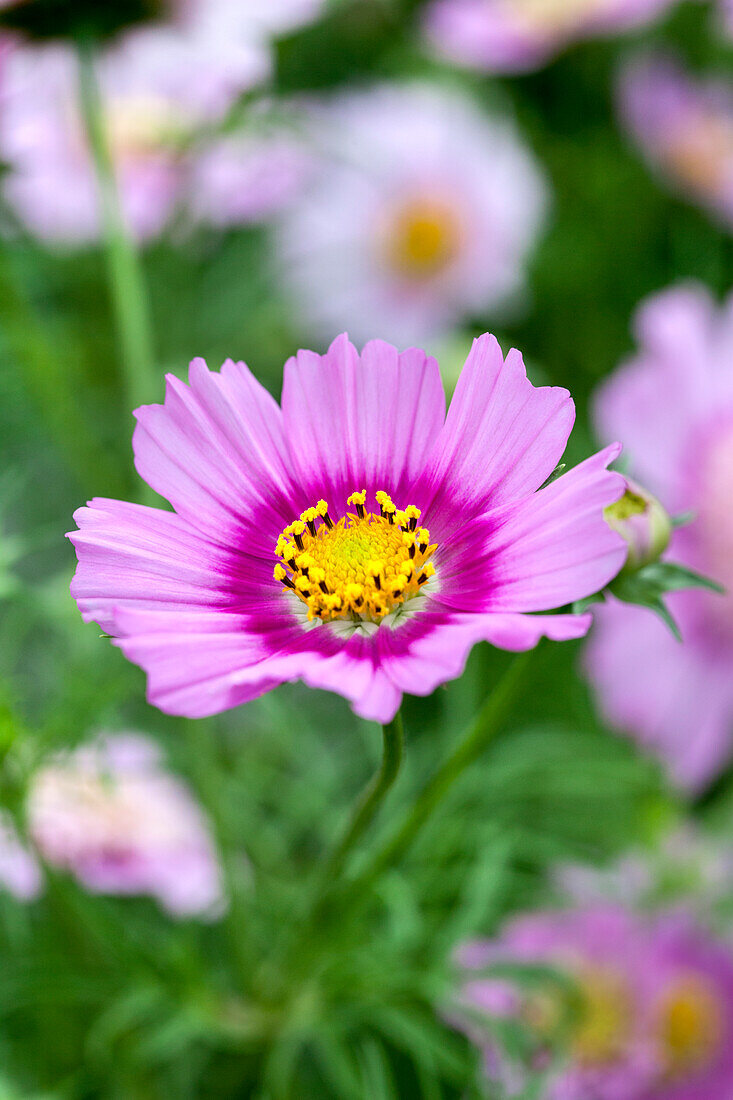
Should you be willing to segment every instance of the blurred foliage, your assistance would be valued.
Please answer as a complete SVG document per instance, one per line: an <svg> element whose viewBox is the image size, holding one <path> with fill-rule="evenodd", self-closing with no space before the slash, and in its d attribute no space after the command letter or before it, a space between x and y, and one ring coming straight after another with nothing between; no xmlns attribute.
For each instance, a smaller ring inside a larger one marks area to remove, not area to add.
<svg viewBox="0 0 733 1100"><path fill-rule="evenodd" d="M127 26L163 15L167 6L160 0L116 0L102 4L95 0L10 0L0 15L0 25L39 39L73 37L84 35L104 38L115 34Z"/></svg>
<svg viewBox="0 0 733 1100"><path fill-rule="evenodd" d="M678 811L656 767L602 727L577 667L577 645L548 645L538 651L512 722L431 820L403 864L389 869L360 903L309 929L306 921L323 854L338 836L355 795L377 766L378 730L354 717L343 700L293 685L216 720L194 723L167 718L144 704L144 676L80 619L68 593L74 553L64 539L74 508L90 495L140 495L130 456L131 411L123 405L103 259L97 249L65 255L45 251L15 228L0 254L0 424L4 459L0 490L0 740L3 802L17 814L25 781L38 760L101 729L139 728L156 736L209 811L226 864L232 904L221 921L172 923L150 901L91 896L64 876L49 875L43 899L29 906L0 894L0 1057L0 1097L136 1100L165 1096L297 1100L480 1097L477 1056L443 1016L451 985L451 952L460 938L493 931L505 915L547 898L546 870L559 859L605 860L654 833ZM533 76L497 81L452 72L421 55L416 28L419 6L379 0L335 4L321 22L281 40L273 91L291 95L377 78L419 74L462 82L484 103L512 110L551 178L555 196L552 224L532 263L530 299L497 335L522 349L537 377L572 389L580 416L568 462L586 453L591 443L586 404L595 384L631 350L630 319L639 298L678 279L699 278L721 293L731 284L732 240L698 211L665 192L649 175L616 126L611 99L616 62L640 40L584 43ZM243 358L276 394L285 358L308 339L295 328L270 263L266 228L156 243L144 255L162 380L167 369L182 374L190 357ZM407 766L369 843L386 834L507 667L509 657L484 646L475 649L464 677L427 699L406 701ZM689 3L645 38L674 45L701 69L731 64L704 7ZM731 827L733 786L724 778L700 809L721 828ZM458 343L491 326L491 318L476 317Z"/></svg>

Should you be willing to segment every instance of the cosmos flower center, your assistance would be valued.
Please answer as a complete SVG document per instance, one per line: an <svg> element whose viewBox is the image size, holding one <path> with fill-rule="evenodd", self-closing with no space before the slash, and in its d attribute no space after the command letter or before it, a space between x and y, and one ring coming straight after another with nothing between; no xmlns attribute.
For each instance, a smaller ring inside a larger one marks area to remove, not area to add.
<svg viewBox="0 0 733 1100"><path fill-rule="evenodd" d="M668 990L661 1003L659 1013L659 1032L666 1062L667 1074L673 1078L708 1066L720 1047L723 1033L722 1008L719 998L706 982L695 976L682 979Z"/></svg>
<svg viewBox="0 0 733 1100"><path fill-rule="evenodd" d="M711 114L696 116L668 145L665 156L668 167L680 181L695 191L706 194L719 189L725 182L728 164L733 154L733 127L728 119Z"/></svg>
<svg viewBox="0 0 733 1100"><path fill-rule="evenodd" d="M379 514L366 511L366 489L351 495L346 502L356 509L334 523L324 500L303 512L299 519L287 526L278 538L275 552L280 560L274 569L274 577L307 607L309 620L329 621L346 619L379 623L389 614L419 594L436 571L430 559L436 549L426 528L419 526L421 511L412 505L400 511L385 491L376 492Z"/></svg>
<svg viewBox="0 0 733 1100"><path fill-rule="evenodd" d="M106 106L106 127L110 145L117 155L130 157L143 156L165 146L173 147L180 143L185 134L186 127L183 117L176 112L172 103L163 96L147 95L128 95L114 98Z"/></svg>
<svg viewBox="0 0 733 1100"><path fill-rule="evenodd" d="M460 243L461 229L456 213L447 202L428 198L419 198L403 203L393 215L385 233L387 259L390 267L405 276L416 279L432 277L445 269L455 257Z"/></svg>
<svg viewBox="0 0 733 1100"><path fill-rule="evenodd" d="M626 984L620 975L604 970L587 970L580 977L580 1013L573 1037L573 1045L578 1061L587 1065L599 1065L608 1063L619 1057L628 1036L630 1013L630 997Z"/></svg>
<svg viewBox="0 0 733 1100"><path fill-rule="evenodd" d="M508 0L507 6L513 17L518 19L531 29L549 32L554 32L572 28L581 18L599 13L605 5L605 0Z"/></svg>

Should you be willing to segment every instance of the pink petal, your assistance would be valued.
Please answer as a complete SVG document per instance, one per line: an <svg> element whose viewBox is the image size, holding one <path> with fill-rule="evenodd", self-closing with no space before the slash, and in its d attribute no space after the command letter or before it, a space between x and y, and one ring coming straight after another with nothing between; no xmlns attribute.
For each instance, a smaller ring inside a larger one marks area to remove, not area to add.
<svg viewBox="0 0 733 1100"><path fill-rule="evenodd" d="M692 286L674 288L648 300L638 314L636 328L641 351L600 387L595 401L596 421L603 439L622 438L636 476L662 497L668 507L687 507L679 498L676 480L695 417L704 412L716 387L715 373L719 357L713 350L714 305L708 291Z"/></svg>
<svg viewBox="0 0 733 1100"><path fill-rule="evenodd" d="M715 776L730 758L733 747L733 687L727 662L714 661L690 640L685 644L678 643L663 623L645 609L612 602L598 609L594 629L585 654L586 668L598 692L602 708L610 723L628 732L663 761L679 785L690 790L698 789Z"/></svg>
<svg viewBox="0 0 733 1100"><path fill-rule="evenodd" d="M193 718L209 716L251 700L289 679L288 666L271 659L277 651L275 637L268 639L248 632L240 616L219 612L165 613L132 609L117 612L117 624L123 635L115 641L127 658L144 669L148 677L147 699L164 712Z"/></svg>
<svg viewBox="0 0 733 1100"><path fill-rule="evenodd" d="M116 609L128 607L160 608L223 607L231 603L230 585L235 568L233 555L205 538L174 513L120 501L97 498L75 512L74 518L80 530L68 534L77 551L78 567L70 588L85 621L96 621L106 632L117 633Z"/></svg>
<svg viewBox="0 0 733 1100"><path fill-rule="evenodd" d="M394 494L399 505L404 506L411 501L399 499L423 470L430 449L444 422L445 398L437 362L415 348L399 354L391 345L376 340L367 344L360 356L344 334L335 340L324 357L304 350L286 364L282 398L284 422L299 480L311 504L324 495L337 513L345 507L345 495L366 487L370 493L383 489Z"/></svg>
<svg viewBox="0 0 733 1100"><path fill-rule="evenodd" d="M275 401L244 364L227 360L219 374L210 372L201 358L191 362L188 386L168 374L165 404L145 406L135 411L138 422L133 438L137 471L155 490L168 499L178 513L216 542L248 545L270 555L279 530L293 517L287 501L294 495L289 471L291 465L281 411Z"/></svg>
<svg viewBox="0 0 733 1100"><path fill-rule="evenodd" d="M621 496L625 487L624 477L605 468L620 454L620 445L616 444L589 458L542 490L516 505L511 505L486 518L495 522L494 533L488 537L485 611L549 611L598 592L621 571L626 555L626 543L604 522L603 509Z"/></svg>
<svg viewBox="0 0 733 1100"><path fill-rule="evenodd" d="M380 631L377 636L380 661L387 675L402 692L422 696L429 695L441 684L461 675L471 649L478 641L487 641L500 648L516 652L533 648L543 636L556 640L568 640L583 636L590 627L591 615L561 615L533 616L518 614L459 614L436 610L422 612L419 617L392 632Z"/></svg>
<svg viewBox="0 0 733 1100"><path fill-rule="evenodd" d="M505 361L495 337L485 335L475 340L461 375L443 428L431 457L430 480L435 496L430 515L443 512L459 513L464 520L504 502L533 493L554 470L563 454L574 419L574 405L566 389L551 387L535 388L527 378L521 354L511 351Z"/></svg>

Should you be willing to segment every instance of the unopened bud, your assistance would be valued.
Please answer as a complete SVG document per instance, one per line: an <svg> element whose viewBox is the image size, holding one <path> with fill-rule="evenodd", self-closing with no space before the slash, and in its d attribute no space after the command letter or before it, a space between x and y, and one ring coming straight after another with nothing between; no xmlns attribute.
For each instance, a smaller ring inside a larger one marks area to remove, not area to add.
<svg viewBox="0 0 733 1100"><path fill-rule="evenodd" d="M635 571L658 560L669 545L672 529L670 517L658 499L631 479L626 478L626 491L619 500L604 510L604 517L609 526L623 537L629 547L624 572Z"/></svg>

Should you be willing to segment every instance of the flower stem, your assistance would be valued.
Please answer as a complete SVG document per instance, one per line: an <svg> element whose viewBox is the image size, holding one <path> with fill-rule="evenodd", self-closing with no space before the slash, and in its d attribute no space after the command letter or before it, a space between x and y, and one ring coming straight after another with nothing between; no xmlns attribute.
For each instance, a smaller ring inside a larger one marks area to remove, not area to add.
<svg viewBox="0 0 733 1100"><path fill-rule="evenodd" d="M323 866L317 880L314 893L303 919L295 929L295 935L288 940L286 935L285 958L282 968L292 976L294 969L305 966L306 971L313 960L313 932L321 920L329 915L333 892L349 856L375 817L385 797L397 778L403 757L404 737L402 718L399 711L392 722L382 727L383 752L381 766L362 792L354 808L346 831ZM276 979L277 967L273 970L271 960L266 960L258 976L259 985L271 989ZM341 913L341 907L337 906L335 911Z"/></svg>
<svg viewBox="0 0 733 1100"><path fill-rule="evenodd" d="M351 885L350 892L352 897L360 896L386 868L401 859L425 823L455 783L465 771L482 753L498 732L523 682L530 654L526 653L515 659L470 726L465 736L425 785L402 824Z"/></svg>
<svg viewBox="0 0 733 1100"><path fill-rule="evenodd" d="M101 95L96 71L93 41L80 37L78 45L80 103L98 188L111 294L116 319L126 394L126 403L131 410L150 401L154 382L154 355L146 290L137 252L126 228L120 205L114 167L106 135Z"/></svg>
<svg viewBox="0 0 733 1100"><path fill-rule="evenodd" d="M403 757L404 735L401 715L399 711L392 722L382 727L383 752L380 770L372 779L362 793L353 811L350 823L340 842L331 854L324 868L321 886L322 893L326 891L339 877L349 855L374 818L387 793L397 778Z"/></svg>

